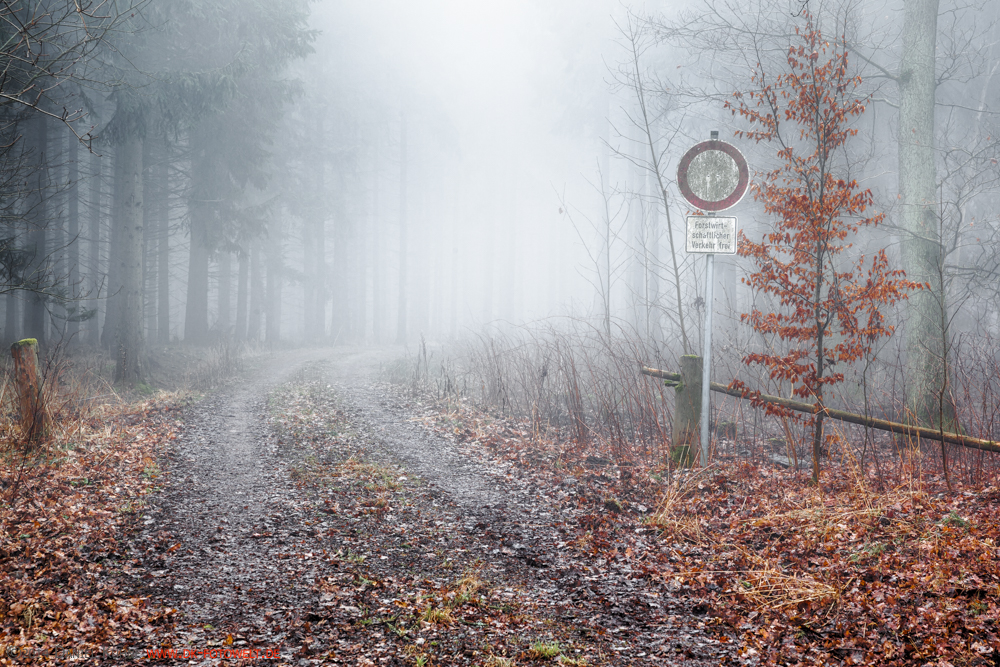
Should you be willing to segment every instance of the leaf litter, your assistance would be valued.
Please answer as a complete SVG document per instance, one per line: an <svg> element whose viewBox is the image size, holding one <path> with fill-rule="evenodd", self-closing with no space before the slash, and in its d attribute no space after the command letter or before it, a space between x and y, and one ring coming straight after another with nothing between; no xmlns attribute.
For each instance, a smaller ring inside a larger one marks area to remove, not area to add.
<svg viewBox="0 0 1000 667"><path fill-rule="evenodd" d="M268 664L514 665L537 664L753 664L992 665L998 662L997 488L943 492L937 480L923 478L887 493L876 494L835 466L820 489L791 472L729 462L693 472L618 466L574 442L546 441L526 426L492 417L460 402L434 402L383 384L326 383L329 369L316 368L262 397L275 385L244 383L184 408L184 422L177 421L177 404L149 402L93 422L91 434L58 462L38 463L22 483L18 502L3 505L0 663L151 664L176 660L150 657L149 649L274 648L281 654ZM239 664L239 660L204 657L195 664ZM433 470L433 453L452 467ZM476 481L453 489L452 477ZM394 437L404 420L408 441Z"/></svg>

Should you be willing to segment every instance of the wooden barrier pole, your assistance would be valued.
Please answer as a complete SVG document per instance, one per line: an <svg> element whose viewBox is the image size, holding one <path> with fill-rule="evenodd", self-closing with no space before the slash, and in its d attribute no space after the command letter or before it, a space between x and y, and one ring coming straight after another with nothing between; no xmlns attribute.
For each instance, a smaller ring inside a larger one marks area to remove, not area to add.
<svg viewBox="0 0 1000 667"><path fill-rule="evenodd" d="M14 362L16 393L18 398L21 424L26 441L36 443L49 436L49 421L44 406L37 360L37 339L29 338L15 343L10 347Z"/></svg>
<svg viewBox="0 0 1000 667"><path fill-rule="evenodd" d="M823 412L825 417L909 436L914 436L926 439L946 442L984 451L1000 452L1000 442L982 439L926 427L910 425L829 408L825 408ZM819 411L815 405L773 396L761 394L757 398L762 401L795 410L814 414ZM646 375L665 379L671 382L681 382L681 374L642 366L640 371ZM711 390L743 399L752 398L743 391L713 382L710 385Z"/></svg>
<svg viewBox="0 0 1000 667"><path fill-rule="evenodd" d="M675 412L673 424L673 434L671 452L671 459L680 465L690 467L693 463L699 441L700 419L702 404L702 358L695 355L685 355L680 358L682 372L677 377L677 381L672 383L675 389Z"/></svg>

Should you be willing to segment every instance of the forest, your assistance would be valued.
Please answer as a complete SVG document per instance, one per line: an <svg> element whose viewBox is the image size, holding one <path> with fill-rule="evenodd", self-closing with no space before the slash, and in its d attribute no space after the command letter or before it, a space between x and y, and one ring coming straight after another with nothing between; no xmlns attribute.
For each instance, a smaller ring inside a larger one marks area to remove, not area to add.
<svg viewBox="0 0 1000 667"><path fill-rule="evenodd" d="M76 637L106 664L126 664L119 651L138 646L281 646L279 661L410 664L782 664L991 665L1000 660L997 477L1000 448L1000 213L1000 3L989 0L679 0L469 3L443 0L0 0L0 339L14 354L33 339L40 366L36 403L17 402L21 370L8 358L0 398L0 636L0 666ZM686 179L694 150L746 159L745 195L723 179L693 196ZM264 616L214 616L205 583L217 577ZM707 252L691 233L733 224L734 251ZM181 485L225 469L236 472L215 490ZM294 576L266 573L268 559L303 561ZM434 542L447 568L407 559ZM276 603L258 591L275 584L299 591Z"/></svg>

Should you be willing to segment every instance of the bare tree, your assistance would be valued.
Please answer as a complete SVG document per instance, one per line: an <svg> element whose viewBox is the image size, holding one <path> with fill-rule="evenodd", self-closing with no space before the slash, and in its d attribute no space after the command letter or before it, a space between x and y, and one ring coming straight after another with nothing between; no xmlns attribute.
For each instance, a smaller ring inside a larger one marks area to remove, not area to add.
<svg viewBox="0 0 1000 667"><path fill-rule="evenodd" d="M632 131L637 131L645 155L634 155L626 151L616 150L615 153L651 175L656 190L653 203L665 217L665 229L669 250L668 265L674 289L674 309L684 354L688 354L691 350L685 317L681 278L683 261L680 257L676 245L674 220L671 213L672 201L669 189L673 182L667 173L668 153L677 147L673 140L677 135L676 127L665 135L657 130L664 125L664 110L655 109L656 100L669 102L664 86L658 85L648 72L643 58L654 43L653 35L645 28L642 19L630 12L622 23L616 23L627 57L613 73L618 87L628 91L635 106L623 111ZM644 249L641 256L648 261L649 255ZM642 239L646 242L655 242L659 239Z"/></svg>
<svg viewBox="0 0 1000 667"><path fill-rule="evenodd" d="M600 209L601 218L594 220L577 207L575 216L570 210L570 206L563 198L561 210L565 212L587 254L591 266L586 273L580 273L595 289L596 296L600 301L601 330L610 339L612 327L612 289L626 268L624 261L629 254L628 245L619 243L628 220L630 198L618 189L607 183L604 170L599 164L597 171L600 180L599 184L592 184L601 199ZM585 228L577 219L585 221L590 234L585 234Z"/></svg>
<svg viewBox="0 0 1000 667"><path fill-rule="evenodd" d="M128 23L148 4L150 0L0 0L0 108L11 107L23 113L40 114L61 123L89 147L95 125L86 123L90 90L106 87L102 76L103 58L108 54L110 37L130 30ZM77 104L67 105L70 98Z"/></svg>

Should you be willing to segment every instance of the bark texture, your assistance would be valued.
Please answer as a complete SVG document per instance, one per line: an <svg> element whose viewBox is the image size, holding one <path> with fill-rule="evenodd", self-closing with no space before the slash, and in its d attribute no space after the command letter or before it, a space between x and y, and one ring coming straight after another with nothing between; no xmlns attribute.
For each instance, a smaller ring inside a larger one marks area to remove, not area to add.
<svg viewBox="0 0 1000 667"><path fill-rule="evenodd" d="M119 307L121 299L122 281L120 272L121 242L121 221L122 216L120 205L123 199L120 191L124 184L124 178L122 174L123 159L121 155L122 147L118 145L115 150L112 173L113 173L110 222L108 231L107 296L105 300L105 311L100 345L105 349L114 350L116 326L120 319Z"/></svg>
<svg viewBox="0 0 1000 667"><path fill-rule="evenodd" d="M81 292L80 277L80 229L79 200L80 196L78 163L79 157L79 143L74 137L70 137L68 146L69 152L67 168L69 185L67 195L68 232L67 263L68 284L71 296L78 298ZM76 345L80 329L79 312L74 312L67 324L67 338L72 343ZM81 304L74 304L74 311L78 310Z"/></svg>
<svg viewBox="0 0 1000 667"><path fill-rule="evenodd" d="M249 268L249 279L250 285L249 308L246 340L255 341L260 340L261 321L264 305L263 292L264 286L260 254L261 254L261 240L253 239L250 243Z"/></svg>
<svg viewBox="0 0 1000 667"><path fill-rule="evenodd" d="M955 413L948 395L946 364L947 343L946 306L943 288L943 261L937 200L934 138L936 75L935 64L938 0L905 0L904 5L903 50L899 72L900 104L898 148L903 262L909 279L925 284L925 289L914 291L908 299L905 382L906 404L911 419L921 424L955 430Z"/></svg>
<svg viewBox="0 0 1000 667"><path fill-rule="evenodd" d="M90 205L88 220L88 263L89 273L87 287L89 294L88 307L93 313L86 325L86 341L89 345L96 346L100 344L99 315L101 290L104 286L101 270L101 252L102 190L102 158L96 151L91 158Z"/></svg>
<svg viewBox="0 0 1000 667"><path fill-rule="evenodd" d="M275 222L269 230L268 248L266 254L266 298L265 341L270 347L280 343L281 300L283 276L283 233L282 224L280 220Z"/></svg>
<svg viewBox="0 0 1000 667"><path fill-rule="evenodd" d="M208 205L203 199L192 201L190 209L191 229L184 335L185 342L202 344L208 341L208 298L209 254Z"/></svg>
<svg viewBox="0 0 1000 667"><path fill-rule="evenodd" d="M45 410L37 359L38 342L34 339L28 338L12 344L11 351L14 361L14 372L22 432L27 442L36 443L47 437L50 429L49 419Z"/></svg>
<svg viewBox="0 0 1000 667"><path fill-rule="evenodd" d="M407 125L405 113L401 115L400 134L400 170L399 193L399 240L397 308L397 321L396 344L405 344L407 337L407 195Z"/></svg>
<svg viewBox="0 0 1000 667"><path fill-rule="evenodd" d="M192 193L189 209L191 232L184 334L185 341L196 344L206 344L209 340L208 300L209 288L209 266L210 254L214 249L212 227L216 223L219 194L218 156L206 147L211 145L210 139L211 129L204 123L192 132L191 139L199 148L192 159Z"/></svg>
<svg viewBox="0 0 1000 667"><path fill-rule="evenodd" d="M143 318L143 141L136 135L125 140L119 145L118 156L120 163L119 176L122 180L116 191L118 217L115 221L119 241L116 261L121 284L119 293L117 314L118 322L115 334L116 381L131 386L142 382Z"/></svg>
<svg viewBox="0 0 1000 667"><path fill-rule="evenodd" d="M238 342L246 340L247 336L248 299L249 285L249 260L248 253L241 251L238 256L238 274L235 335Z"/></svg>
<svg viewBox="0 0 1000 667"><path fill-rule="evenodd" d="M27 219L30 226L30 232L28 249L33 254L28 271L27 281L35 290L26 293L23 309L24 320L22 331L44 344L46 331L45 324L46 307L43 289L48 280L47 197L47 176L48 120L40 116L32 120L29 137L31 154L31 167L34 171L31 175L27 203Z"/></svg>
<svg viewBox="0 0 1000 667"><path fill-rule="evenodd" d="M162 344L170 343L170 240L169 195L170 190L169 173L169 150L165 149L154 170L158 193L156 210L157 240L157 339Z"/></svg>
<svg viewBox="0 0 1000 667"><path fill-rule="evenodd" d="M694 460L693 452L697 451L700 440L700 427L702 404L702 357L695 355L685 355L680 358L681 372L675 387L675 414L671 452L671 458L685 466L690 466Z"/></svg>

